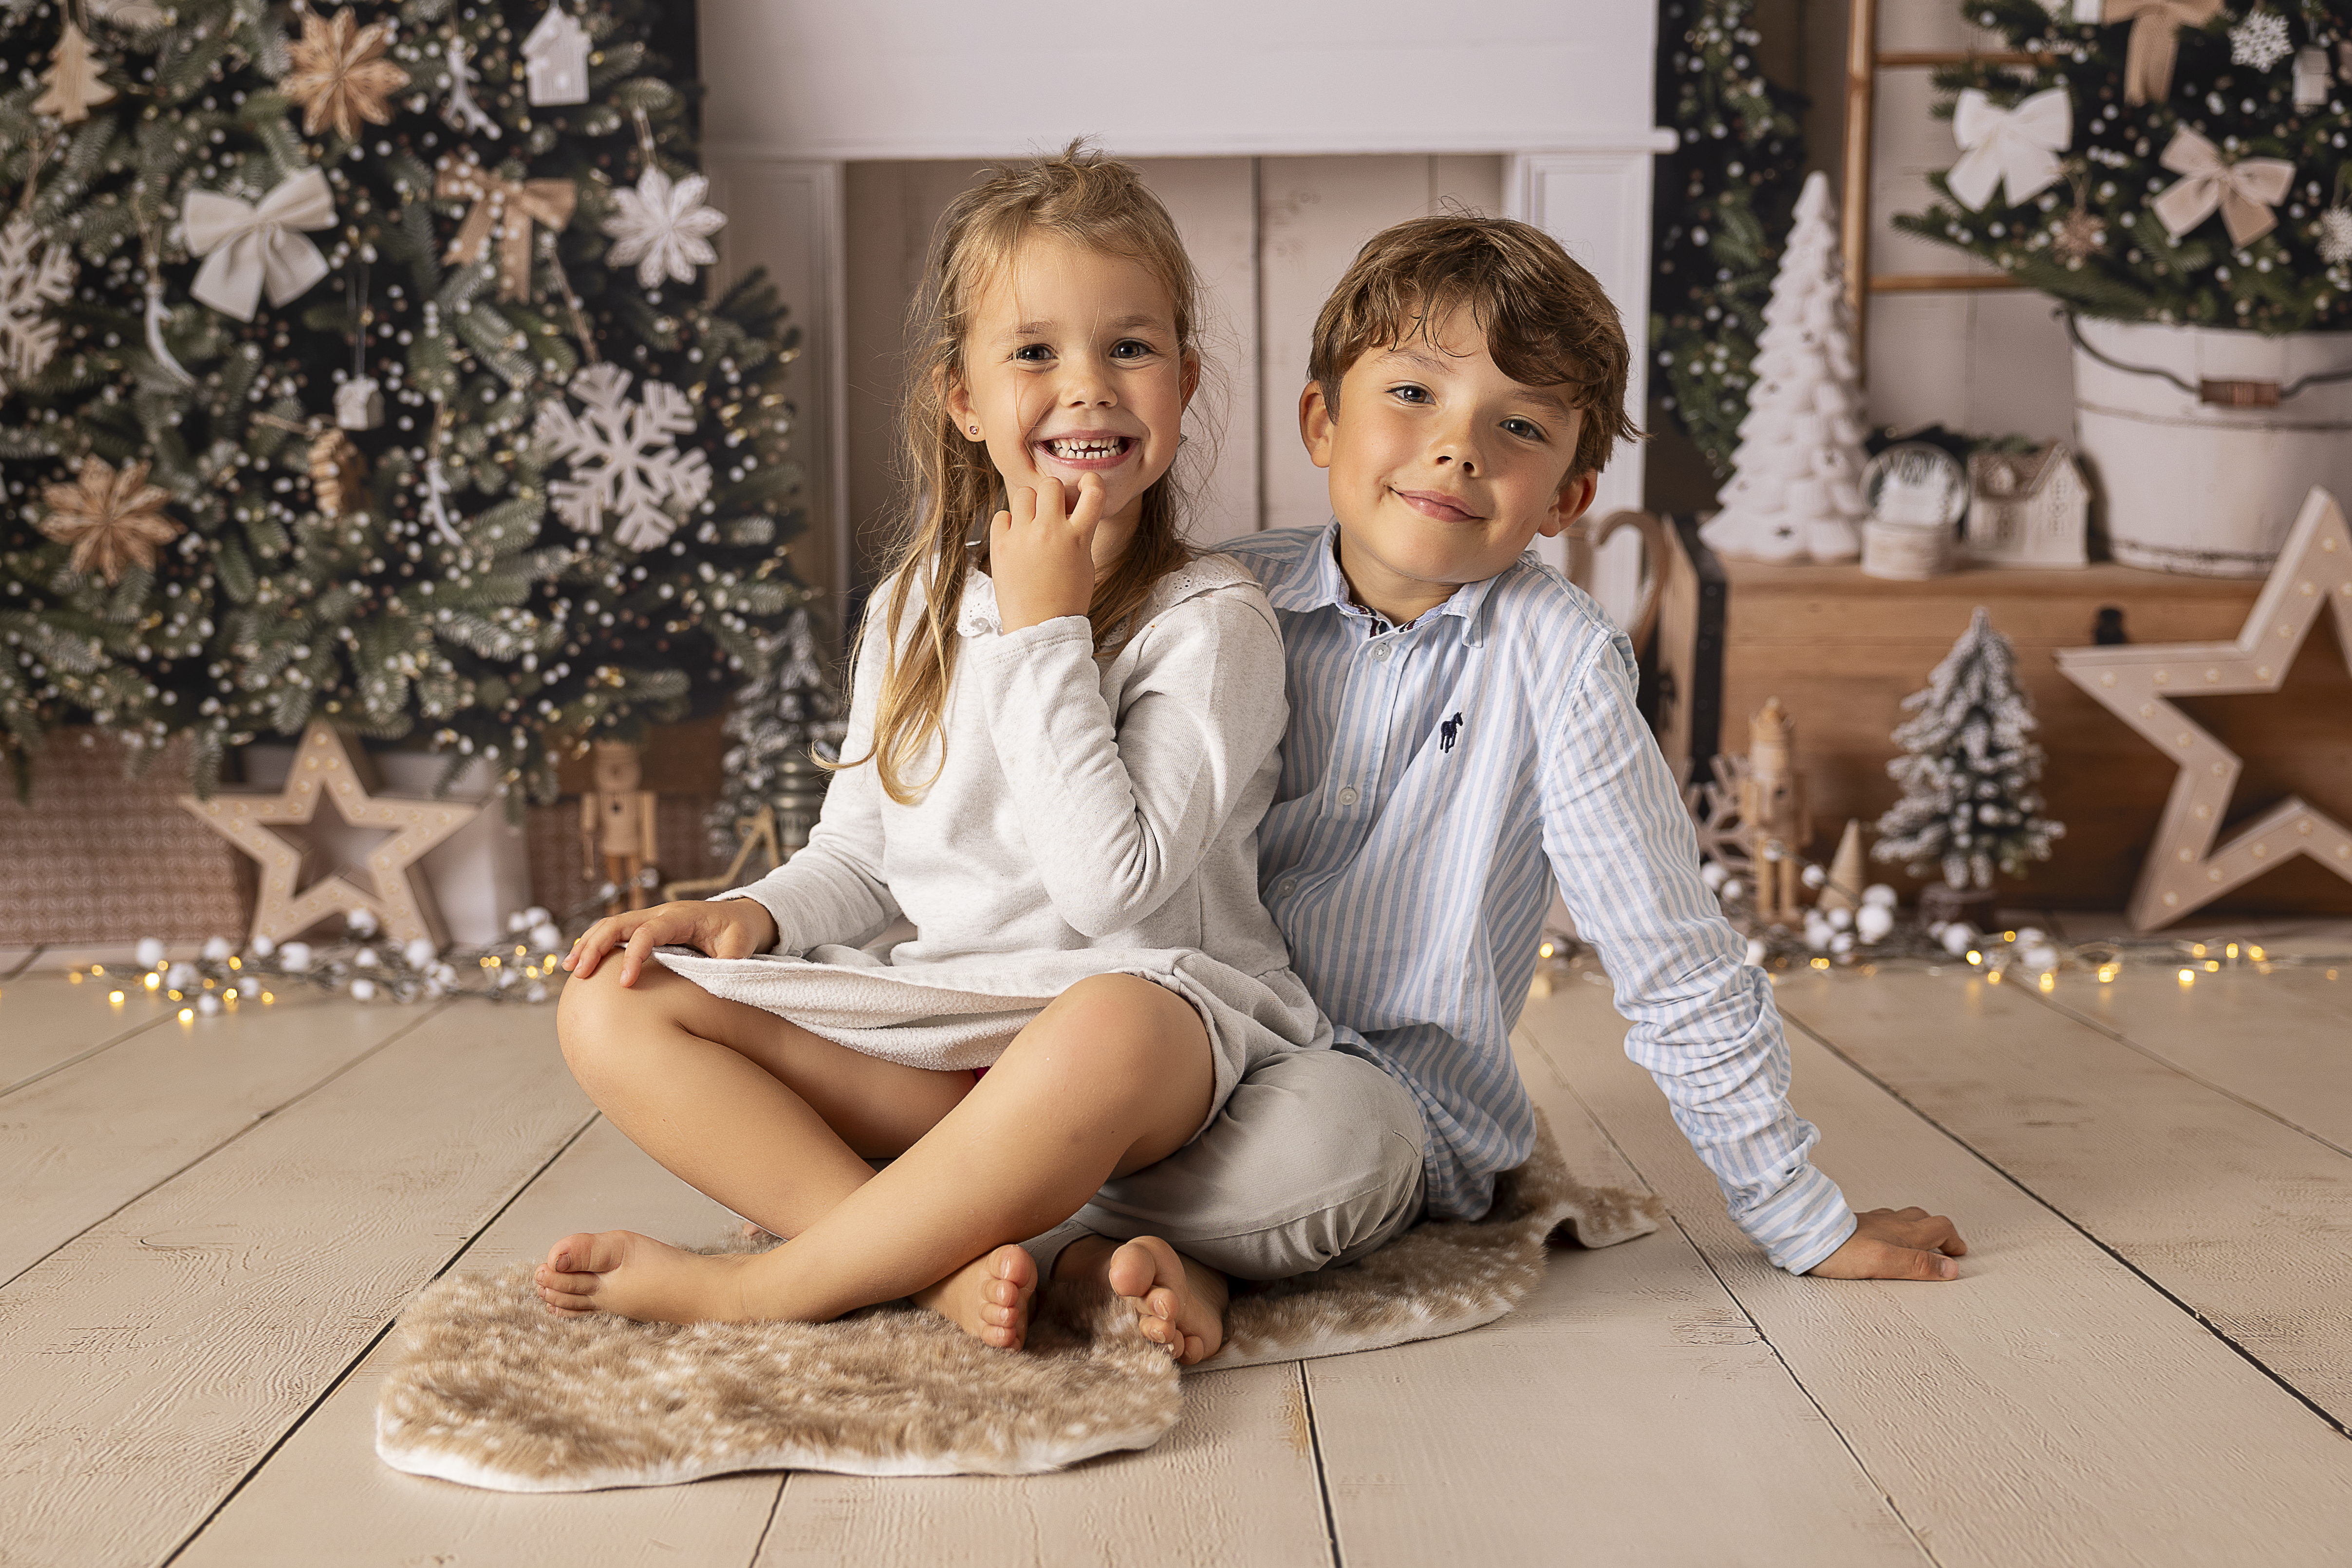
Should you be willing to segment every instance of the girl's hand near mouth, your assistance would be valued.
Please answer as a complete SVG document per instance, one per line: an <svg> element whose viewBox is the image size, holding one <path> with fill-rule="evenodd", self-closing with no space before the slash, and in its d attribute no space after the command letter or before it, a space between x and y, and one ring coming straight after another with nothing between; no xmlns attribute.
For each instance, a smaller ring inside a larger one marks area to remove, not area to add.
<svg viewBox="0 0 2352 1568"><path fill-rule="evenodd" d="M1079 478L1076 507L1069 507L1063 484L1054 478L1043 478L1036 489L1016 488L1011 493L1011 510L996 513L990 529L990 573L994 582L1003 631L1008 634L1065 616L1088 615L1097 577L1093 548L1103 509L1104 490L1101 480L1090 472Z"/></svg>

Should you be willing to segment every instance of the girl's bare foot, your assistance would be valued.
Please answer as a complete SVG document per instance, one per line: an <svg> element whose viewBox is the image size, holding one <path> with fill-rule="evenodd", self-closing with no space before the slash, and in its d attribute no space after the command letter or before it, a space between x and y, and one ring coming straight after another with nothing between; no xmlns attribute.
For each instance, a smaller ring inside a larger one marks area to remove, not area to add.
<svg viewBox="0 0 2352 1568"><path fill-rule="evenodd" d="M911 1297L917 1303L945 1316L984 1343L1000 1349L1017 1350L1024 1344L1037 1281L1034 1263L1025 1249L1016 1245L1004 1245Z"/></svg>
<svg viewBox="0 0 2352 1568"><path fill-rule="evenodd" d="M1118 1295L1135 1303L1144 1337L1169 1348L1181 1365L1192 1365L1221 1349L1229 1290L1225 1277L1181 1254L1162 1238L1148 1237L1116 1245L1108 1237L1085 1237L1066 1247L1056 1265L1056 1278L1095 1276Z"/></svg>
<svg viewBox="0 0 2352 1568"><path fill-rule="evenodd" d="M747 1320L740 1274L750 1256L706 1256L687 1252L635 1232L614 1231L570 1236L556 1243L534 1276L542 1300L560 1316L581 1316L602 1310L638 1321L686 1322Z"/></svg>

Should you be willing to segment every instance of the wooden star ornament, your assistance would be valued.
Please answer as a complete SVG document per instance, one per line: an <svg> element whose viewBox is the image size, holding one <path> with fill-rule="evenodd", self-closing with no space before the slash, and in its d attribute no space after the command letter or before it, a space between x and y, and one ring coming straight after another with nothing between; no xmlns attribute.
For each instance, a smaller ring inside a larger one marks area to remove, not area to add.
<svg viewBox="0 0 2352 1568"><path fill-rule="evenodd" d="M161 507L173 498L168 490L145 483L151 466L145 462L132 463L119 472L95 454L84 455L75 472L75 483L47 485L43 494L51 511L37 524L47 538L72 545L70 565L76 573L100 573L111 586L131 564L152 572L158 547L183 533L183 526L163 515Z"/></svg>
<svg viewBox="0 0 2352 1568"><path fill-rule="evenodd" d="M359 27L347 8L327 18L307 12L302 18L303 38L289 46L293 67L282 83L288 98L305 109L304 134L316 136L331 122L344 141L356 141L361 121L381 125L389 123L388 97L411 82L407 72L383 57L390 44L390 26L380 22Z"/></svg>
<svg viewBox="0 0 2352 1568"><path fill-rule="evenodd" d="M250 935L282 942L333 915L364 908L378 918L386 939L397 945L425 936L438 949L447 943L446 927L419 863L425 855L468 824L482 808L467 803L382 795L364 752L354 752L341 731L323 721L312 721L301 738L285 783L275 795L221 792L209 800L183 795L182 807L256 860L261 874ZM389 830L390 835L369 851L358 882L352 871L330 869L320 875L315 849L304 837L280 830L310 824L322 797L350 826Z"/></svg>
<svg viewBox="0 0 2352 1568"><path fill-rule="evenodd" d="M2264 587L2235 643L2097 647L2059 650L2055 657L2065 676L2181 765L2159 826L2126 911L2136 929L2151 930L2173 921L2300 853L2352 881L2352 829L2297 797L2290 797L2243 825L2218 849L2214 846L2243 765L2239 756L2188 716L2172 699L2275 692L2325 607L2333 613L2339 648L2352 658L2352 531L2335 496L2313 489Z"/></svg>

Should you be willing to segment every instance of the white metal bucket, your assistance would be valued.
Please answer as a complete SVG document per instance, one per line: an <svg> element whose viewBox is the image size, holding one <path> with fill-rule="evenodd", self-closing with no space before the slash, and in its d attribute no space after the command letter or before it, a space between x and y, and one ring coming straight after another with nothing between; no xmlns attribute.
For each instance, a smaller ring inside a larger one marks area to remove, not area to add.
<svg viewBox="0 0 2352 1568"><path fill-rule="evenodd" d="M2256 332L2082 319L2074 321L2077 444L2105 503L2106 532L2114 559L2130 565L2208 576L2266 576L2312 486L2352 495L2352 331L2266 336Z"/></svg>

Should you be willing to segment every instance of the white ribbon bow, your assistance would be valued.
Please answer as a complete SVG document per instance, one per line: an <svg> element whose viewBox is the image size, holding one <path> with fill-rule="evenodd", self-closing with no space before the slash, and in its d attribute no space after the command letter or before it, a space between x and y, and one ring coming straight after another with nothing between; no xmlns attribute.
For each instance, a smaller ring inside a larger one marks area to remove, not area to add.
<svg viewBox="0 0 2352 1568"><path fill-rule="evenodd" d="M336 223L332 196L323 174L314 166L275 187L257 205L215 192L193 192L184 199L184 218L190 250L207 258L190 289L195 299L241 321L251 321L265 281L273 305L281 307L325 278L330 268L314 244L293 231L327 229Z"/></svg>
<svg viewBox="0 0 2352 1568"><path fill-rule="evenodd" d="M1954 132L1963 154L1946 177L1953 195L1973 210L1985 207L1997 184L2006 184L2008 205L2019 205L2057 182L2063 170L2056 153L2070 147L2072 135L2072 101L2065 88L2055 88L2030 96L2012 110L1999 109L1981 89L1963 89L1955 111Z"/></svg>
<svg viewBox="0 0 2352 1568"><path fill-rule="evenodd" d="M2215 143L2181 126L2159 159L2162 166L2184 176L2152 200L2151 206L2172 237L2178 239L2220 209L2233 246L2243 247L2271 231L2277 223L2272 208L2284 200L2293 184L2294 163L2275 158L2247 158L2231 164L2223 161Z"/></svg>

